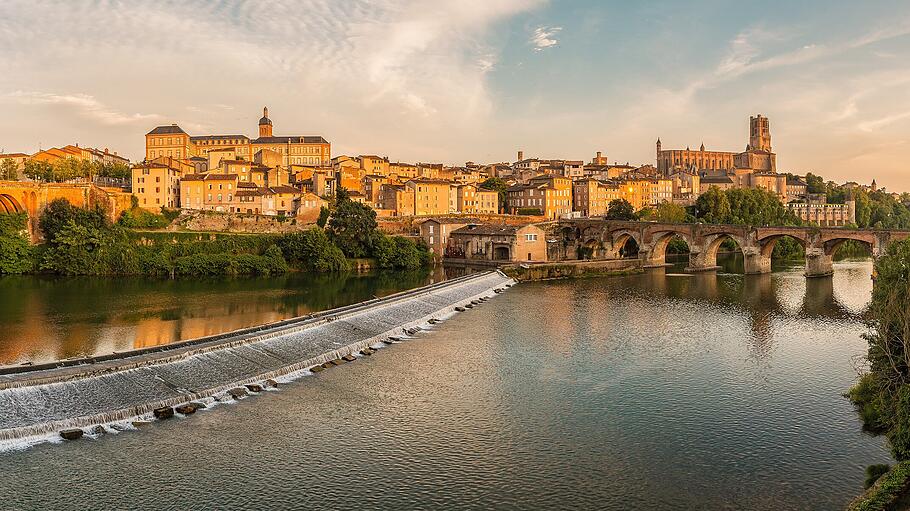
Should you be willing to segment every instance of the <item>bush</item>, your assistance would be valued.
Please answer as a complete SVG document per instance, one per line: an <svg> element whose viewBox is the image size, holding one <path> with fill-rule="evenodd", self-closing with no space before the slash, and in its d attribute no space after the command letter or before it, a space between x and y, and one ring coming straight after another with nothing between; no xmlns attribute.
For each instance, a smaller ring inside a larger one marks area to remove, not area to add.
<svg viewBox="0 0 910 511"><path fill-rule="evenodd" d="M881 511L892 509L892 505L897 501L907 488L910 477L910 462L905 461L898 464L889 471L881 476L873 486L863 495L852 502L847 509L851 511Z"/></svg>
<svg viewBox="0 0 910 511"><path fill-rule="evenodd" d="M286 257L291 266L304 270L321 272L346 271L350 269L349 264L342 251L330 241L324 229L314 227L306 231L284 235L278 239L277 246Z"/></svg>
<svg viewBox="0 0 910 511"><path fill-rule="evenodd" d="M381 268L412 269L416 269L428 264L431 256L427 247L423 244L401 236L386 236L379 233L373 243L373 256L377 262L377 266Z"/></svg>
<svg viewBox="0 0 910 511"><path fill-rule="evenodd" d="M867 467L865 472L866 476L864 483L864 488L868 489L874 485L880 478L890 470L890 465L886 464L875 464Z"/></svg>
<svg viewBox="0 0 910 511"><path fill-rule="evenodd" d="M118 221L119 224L124 227L138 229L158 229L167 227L173 221L162 215L157 214L138 208L134 208L129 210L123 211Z"/></svg>
<svg viewBox="0 0 910 511"><path fill-rule="evenodd" d="M524 216L539 216L543 215L542 209L537 208L518 208L516 214Z"/></svg>
<svg viewBox="0 0 910 511"><path fill-rule="evenodd" d="M0 274L18 274L31 272L34 268L32 247L26 237L18 233L9 235L4 234L0 236Z"/></svg>

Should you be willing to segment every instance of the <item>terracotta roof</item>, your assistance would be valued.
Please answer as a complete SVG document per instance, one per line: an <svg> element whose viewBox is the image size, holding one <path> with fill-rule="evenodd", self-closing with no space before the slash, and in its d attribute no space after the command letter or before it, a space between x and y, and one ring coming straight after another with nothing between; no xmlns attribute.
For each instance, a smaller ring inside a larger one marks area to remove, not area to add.
<svg viewBox="0 0 910 511"><path fill-rule="evenodd" d="M284 185L280 185L282 186L270 187L270 188L273 193L282 193L299 194L302 192L298 189L290 186Z"/></svg>
<svg viewBox="0 0 910 511"><path fill-rule="evenodd" d="M322 136L274 136L272 137L262 137L252 140L252 144L296 144L300 143L313 144L329 144Z"/></svg>
<svg viewBox="0 0 910 511"><path fill-rule="evenodd" d="M502 235L513 236L522 228L531 224L519 225L493 224L470 224L450 232L450 234L468 234L491 235Z"/></svg>
<svg viewBox="0 0 910 511"><path fill-rule="evenodd" d="M206 174L206 180L235 180L239 177L235 174Z"/></svg>

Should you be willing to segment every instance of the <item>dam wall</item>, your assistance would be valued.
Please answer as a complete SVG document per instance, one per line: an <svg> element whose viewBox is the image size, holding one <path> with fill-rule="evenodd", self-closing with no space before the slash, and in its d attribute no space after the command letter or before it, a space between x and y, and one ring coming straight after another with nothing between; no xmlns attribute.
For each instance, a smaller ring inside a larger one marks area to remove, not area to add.
<svg viewBox="0 0 910 511"><path fill-rule="evenodd" d="M0 442L12 442L22 439L52 435L64 430L85 428L141 416L164 407L171 407L221 395L241 386L290 375L361 351L396 336L402 336L431 321L444 319L472 301L492 297L515 282L500 271L489 271L466 276L394 295L291 320L151 349L37 366L0 368Z"/></svg>

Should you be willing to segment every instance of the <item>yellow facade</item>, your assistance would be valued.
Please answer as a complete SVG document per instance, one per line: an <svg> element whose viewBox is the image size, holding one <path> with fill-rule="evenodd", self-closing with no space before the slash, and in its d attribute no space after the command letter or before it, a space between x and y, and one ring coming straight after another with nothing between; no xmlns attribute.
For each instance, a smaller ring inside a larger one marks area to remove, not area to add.
<svg viewBox="0 0 910 511"><path fill-rule="evenodd" d="M152 162L147 164L137 165L132 170L132 193L137 197L139 207L157 212L162 207L175 208L180 206L180 181L184 173L178 168L161 163Z"/></svg>
<svg viewBox="0 0 910 511"><path fill-rule="evenodd" d="M429 179L416 179L407 181L406 186L414 192L414 200L413 215L436 215L449 213L450 205L449 199L450 187L450 183L446 181Z"/></svg>

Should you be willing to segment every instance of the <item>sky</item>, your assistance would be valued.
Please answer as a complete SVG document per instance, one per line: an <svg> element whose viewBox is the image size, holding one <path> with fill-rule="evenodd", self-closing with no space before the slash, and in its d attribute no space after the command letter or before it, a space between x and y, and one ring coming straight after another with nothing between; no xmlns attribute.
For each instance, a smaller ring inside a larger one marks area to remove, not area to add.
<svg viewBox="0 0 910 511"><path fill-rule="evenodd" d="M706 146L710 150L742 151L748 141L748 116L760 113L769 117L779 171L820 174L835 181L876 182L894 191L910 191L910 54L910 3L903 1L826 1L614 0L0 0L0 152L26 152L73 143L115 151L137 161L144 155L144 135L157 125L176 123L191 134L245 134L255 138L262 107L268 105L276 135L322 135L333 144L332 154L380 154L396 161L448 163L514 161L519 149L528 157L589 160L599 150L618 163L655 164L655 140L660 137L664 149Z"/></svg>

